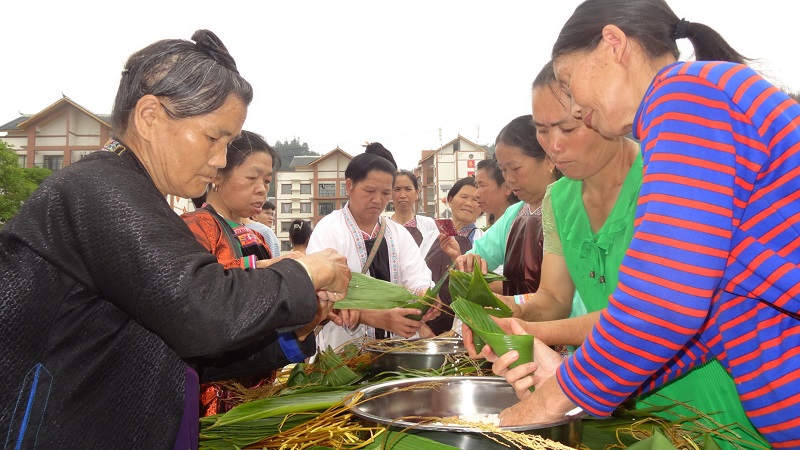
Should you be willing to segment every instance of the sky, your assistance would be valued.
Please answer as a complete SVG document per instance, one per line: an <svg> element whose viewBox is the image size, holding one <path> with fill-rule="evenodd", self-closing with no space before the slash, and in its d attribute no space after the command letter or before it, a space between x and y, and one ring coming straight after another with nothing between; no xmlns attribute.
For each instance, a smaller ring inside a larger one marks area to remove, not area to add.
<svg viewBox="0 0 800 450"><path fill-rule="evenodd" d="M415 167L423 150L436 149L460 135L479 144L491 144L502 127L517 116L530 113L530 84L546 61L560 28L580 2L576 0L426 0L382 1L340 0L274 1L138 0L131 2L41 0L34 3L13 1L3 6L3 68L0 72L0 123L38 112L60 99L62 94L96 114L110 114L124 61L131 53L161 38L190 38L194 31L204 27L216 33L236 60L240 73L253 85L255 96L243 128L262 134L270 143L297 138L322 155L338 146L351 155L362 153L365 141L379 141L393 153L401 169ZM798 28L796 15L790 13L791 0L667 0L678 16L713 27L739 52L758 61L753 66L779 86L793 92L800 92L800 59L791 30ZM685 39L679 43L685 60L691 56L691 46Z"/></svg>

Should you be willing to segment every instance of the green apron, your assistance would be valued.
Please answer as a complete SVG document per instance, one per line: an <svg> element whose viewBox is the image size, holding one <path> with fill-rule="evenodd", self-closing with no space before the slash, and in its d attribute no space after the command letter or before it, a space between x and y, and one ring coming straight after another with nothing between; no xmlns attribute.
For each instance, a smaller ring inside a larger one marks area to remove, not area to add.
<svg viewBox="0 0 800 450"><path fill-rule="evenodd" d="M563 178L551 186L552 207L568 270L576 288L576 303L584 302L572 308L576 315L601 310L607 306L609 297L617 287L619 268L633 235L635 212L643 174L642 156L638 154L623 184L616 202L606 221L597 233L593 235L582 199L582 181ZM686 403L708 415L721 425L738 424L731 427L745 442L738 444L744 448L754 448L747 446L747 442L764 443L752 437L743 428L760 437L748 419L742 407L732 378L717 360L713 359L654 391L637 398L637 408L671 405L678 401ZM676 414L682 417L698 416L680 404L661 415L667 419L677 419ZM734 449L731 445L721 439L715 438L720 447ZM709 428L717 428L708 423Z"/></svg>

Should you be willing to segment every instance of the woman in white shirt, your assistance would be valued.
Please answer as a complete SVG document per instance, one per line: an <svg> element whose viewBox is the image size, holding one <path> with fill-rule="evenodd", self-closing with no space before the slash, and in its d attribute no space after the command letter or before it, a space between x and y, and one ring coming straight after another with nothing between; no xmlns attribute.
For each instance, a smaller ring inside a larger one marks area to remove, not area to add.
<svg viewBox="0 0 800 450"><path fill-rule="evenodd" d="M438 238L439 231L433 218L416 214L416 204L419 198L420 190L417 178L413 173L407 170L400 170L395 177L392 199L395 209L391 219L406 228L411 234L420 249L420 253L424 257Z"/></svg>
<svg viewBox="0 0 800 450"><path fill-rule="evenodd" d="M348 265L353 272L363 272L373 277L401 285L413 292L423 293L433 284L430 270L426 265L411 234L403 226L380 217L391 197L397 168L383 152L391 154L381 146L379 150L368 146L366 152L353 158L345 171L348 202L342 209L334 211L319 221L315 227L306 252L310 254L329 248L335 249L347 258ZM405 316L422 313L416 308L395 308L383 310L341 311L341 326L331 321L321 329L317 337L318 348L337 348L348 341L359 338L384 338L393 335L407 337L432 335L424 322L437 316L440 310L432 307L421 321L411 319Z"/></svg>

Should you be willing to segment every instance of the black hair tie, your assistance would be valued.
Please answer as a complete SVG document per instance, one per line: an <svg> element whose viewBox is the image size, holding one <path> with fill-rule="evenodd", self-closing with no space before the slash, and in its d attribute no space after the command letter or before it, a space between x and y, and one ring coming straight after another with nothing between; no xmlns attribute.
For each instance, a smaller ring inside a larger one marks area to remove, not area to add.
<svg viewBox="0 0 800 450"><path fill-rule="evenodd" d="M688 37L688 30L689 22L682 18L677 24L675 29L674 36L675 40L686 38Z"/></svg>

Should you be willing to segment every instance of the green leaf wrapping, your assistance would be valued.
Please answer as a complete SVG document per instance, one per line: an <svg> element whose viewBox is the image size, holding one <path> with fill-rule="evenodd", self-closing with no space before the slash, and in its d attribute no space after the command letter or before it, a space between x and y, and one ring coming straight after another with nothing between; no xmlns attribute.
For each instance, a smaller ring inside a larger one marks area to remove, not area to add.
<svg viewBox="0 0 800 450"><path fill-rule="evenodd" d="M511 317L513 311L494 294L488 284L489 280L496 281L503 280L506 278L490 272L485 275L482 274L480 267L476 260L472 273L463 272L453 269L450 270L450 283L449 287L452 299L460 297L470 302L486 307L495 309L491 314L497 317Z"/></svg>
<svg viewBox="0 0 800 450"><path fill-rule="evenodd" d="M356 373L344 364L343 360L330 347L325 351L317 354L319 367L323 374L322 379L320 384L324 386L336 387L348 385L359 380L362 376Z"/></svg>
<svg viewBox="0 0 800 450"><path fill-rule="evenodd" d="M461 299L457 299L450 305L458 318L473 330L476 344L476 350L480 351L477 344L478 338L490 346L497 355L502 355L512 350L516 350L519 354L519 358L509 366L513 368L524 363L531 362L533 358L533 335L507 335L492 319L486 309L475 303Z"/></svg>

